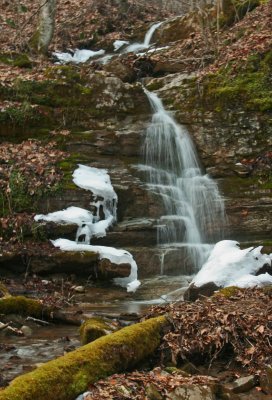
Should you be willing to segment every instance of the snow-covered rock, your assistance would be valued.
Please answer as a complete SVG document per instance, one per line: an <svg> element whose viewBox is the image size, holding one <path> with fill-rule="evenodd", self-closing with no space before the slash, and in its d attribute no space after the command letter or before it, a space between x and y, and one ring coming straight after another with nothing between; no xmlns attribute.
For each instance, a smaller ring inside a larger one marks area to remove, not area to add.
<svg viewBox="0 0 272 400"><path fill-rule="evenodd" d="M262 246L256 247L251 247L244 249L240 249L238 241L224 240L217 243L214 247L208 259L194 278L185 295L185 299L195 299L199 294L210 295L217 289L230 286L235 286L243 288L261 287L268 285L272 285L272 255L261 254ZM271 276L269 273L262 273L262 269L266 266L271 272Z"/></svg>

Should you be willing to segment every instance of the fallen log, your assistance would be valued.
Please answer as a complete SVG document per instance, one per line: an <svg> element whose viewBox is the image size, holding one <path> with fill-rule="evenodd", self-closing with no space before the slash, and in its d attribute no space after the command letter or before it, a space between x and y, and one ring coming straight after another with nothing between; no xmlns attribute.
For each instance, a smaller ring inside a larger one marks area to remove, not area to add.
<svg viewBox="0 0 272 400"><path fill-rule="evenodd" d="M52 397L59 400L74 400L78 395L86 390L89 384L93 383L101 378L130 369L152 355L160 343L162 333L167 327L169 323L165 317L157 317L145 321L122 329L116 332L98 339L91 343L52 361L48 362L31 372L14 379L6 389L0 391L0 400L31 400L36 399L43 400L47 400Z"/></svg>
<svg viewBox="0 0 272 400"><path fill-rule="evenodd" d="M68 315L60 310L49 307L41 303L40 301L22 296L12 296L8 297L0 298L0 314L8 315L9 314L15 314L28 317L32 317L41 320L53 321L58 322L76 325L80 327L80 318L77 316L72 316Z"/></svg>

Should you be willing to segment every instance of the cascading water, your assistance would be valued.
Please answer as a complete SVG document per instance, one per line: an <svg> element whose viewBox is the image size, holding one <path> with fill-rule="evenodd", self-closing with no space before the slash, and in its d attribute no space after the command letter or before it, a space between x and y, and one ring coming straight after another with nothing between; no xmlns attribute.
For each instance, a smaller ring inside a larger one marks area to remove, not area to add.
<svg viewBox="0 0 272 400"><path fill-rule="evenodd" d="M144 168L148 174L148 188L154 193L159 195L163 201L165 213L158 221L158 244L166 250L172 247L184 247L187 256L194 269L199 269L207 259L212 243L219 239L221 229L224 224L224 203L219 193L217 185L209 176L202 173L194 145L185 127L178 125L170 114L165 110L161 101L156 94L150 92L144 89L154 113L146 135L144 146L145 162ZM161 274L163 271L163 261L165 253L162 253L162 261Z"/></svg>
<svg viewBox="0 0 272 400"><path fill-rule="evenodd" d="M153 24L147 32L144 39L144 42L140 43L134 43L125 48L125 53L132 52L138 52L143 50L147 50L150 46L151 41L154 34L157 29L163 22L160 22Z"/></svg>

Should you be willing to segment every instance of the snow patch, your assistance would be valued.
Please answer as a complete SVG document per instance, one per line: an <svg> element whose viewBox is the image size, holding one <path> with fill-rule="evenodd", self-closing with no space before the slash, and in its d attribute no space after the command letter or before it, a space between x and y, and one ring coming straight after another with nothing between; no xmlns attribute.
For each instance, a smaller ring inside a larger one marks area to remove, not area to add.
<svg viewBox="0 0 272 400"><path fill-rule="evenodd" d="M244 288L248 287L261 286L272 283L272 276L266 273L256 276L255 275L265 264L272 265L272 253L268 255L261 253L262 246L256 247L250 247L246 249L240 249L238 241L224 240L217 243L214 247L207 261L195 277L192 282L195 286L199 287L210 282L214 282L218 287L236 286Z"/></svg>

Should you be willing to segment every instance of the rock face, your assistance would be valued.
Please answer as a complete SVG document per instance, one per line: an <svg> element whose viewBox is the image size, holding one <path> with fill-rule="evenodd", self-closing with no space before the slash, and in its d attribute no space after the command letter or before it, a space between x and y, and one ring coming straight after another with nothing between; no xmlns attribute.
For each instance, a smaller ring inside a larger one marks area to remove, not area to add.
<svg viewBox="0 0 272 400"><path fill-rule="evenodd" d="M203 285L200 287L195 286L194 284L190 285L184 294L184 299L188 301L194 301L201 297L208 297L212 296L214 292L218 290L219 288L214 282L210 282Z"/></svg>

